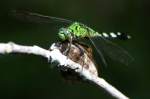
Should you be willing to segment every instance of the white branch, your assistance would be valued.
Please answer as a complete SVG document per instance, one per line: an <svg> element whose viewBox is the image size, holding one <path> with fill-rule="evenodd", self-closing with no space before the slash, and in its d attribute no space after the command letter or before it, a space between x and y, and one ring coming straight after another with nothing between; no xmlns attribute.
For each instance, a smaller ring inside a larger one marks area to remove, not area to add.
<svg viewBox="0 0 150 99"><path fill-rule="evenodd" d="M57 47L56 47L54 43L51 47L51 51L49 50L47 50L37 46L26 46L20 45L10 42L8 43L0 43L0 54L13 53L22 53L38 55L42 56L48 59L48 60L51 59L51 62L57 61L59 64L59 66L67 66L67 67L75 70L75 72L79 73L82 77L88 81L92 82L93 83L102 88L114 97L118 99L129 99L128 97L123 94L118 90L110 84L106 82L103 78L98 77L90 73L87 69L83 68L82 67L82 66L76 63L69 59L61 53Z"/></svg>

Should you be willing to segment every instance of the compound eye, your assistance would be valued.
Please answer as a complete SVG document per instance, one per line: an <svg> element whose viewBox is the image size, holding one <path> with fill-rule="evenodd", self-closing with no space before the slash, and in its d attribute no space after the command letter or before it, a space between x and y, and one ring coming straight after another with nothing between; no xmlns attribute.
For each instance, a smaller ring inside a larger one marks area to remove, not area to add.
<svg viewBox="0 0 150 99"><path fill-rule="evenodd" d="M70 31L66 29L66 33L69 34L70 32Z"/></svg>
<svg viewBox="0 0 150 99"><path fill-rule="evenodd" d="M59 31L63 32L65 28L60 28Z"/></svg>
<svg viewBox="0 0 150 99"><path fill-rule="evenodd" d="M68 29L64 28L61 28L60 31L65 34L68 35L70 33Z"/></svg>

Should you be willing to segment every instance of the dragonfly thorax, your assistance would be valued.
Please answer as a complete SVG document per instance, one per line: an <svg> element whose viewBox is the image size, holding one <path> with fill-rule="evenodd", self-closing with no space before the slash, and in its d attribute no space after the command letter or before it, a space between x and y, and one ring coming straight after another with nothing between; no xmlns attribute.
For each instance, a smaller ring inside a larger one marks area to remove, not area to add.
<svg viewBox="0 0 150 99"><path fill-rule="evenodd" d="M83 24L78 22L75 22L73 23L67 27L66 28L62 28L60 29L58 34L60 39L63 41L68 40L72 38L72 40L77 39L88 37L90 37L95 36L96 32L90 28Z"/></svg>
<svg viewBox="0 0 150 99"><path fill-rule="evenodd" d="M72 30L73 35L77 38L81 38L90 37L98 36L97 32L94 31L94 30L83 24L78 22L75 22L71 24L68 28L71 32Z"/></svg>

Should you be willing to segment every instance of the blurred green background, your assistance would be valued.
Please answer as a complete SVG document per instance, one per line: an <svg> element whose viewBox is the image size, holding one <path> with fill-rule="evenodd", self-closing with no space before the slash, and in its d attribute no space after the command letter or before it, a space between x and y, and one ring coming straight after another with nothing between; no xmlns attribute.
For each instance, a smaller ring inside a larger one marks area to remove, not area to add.
<svg viewBox="0 0 150 99"><path fill-rule="evenodd" d="M31 11L36 12L47 15L60 17L78 21L86 24L96 30L100 32L119 32L117 31L128 33L134 38L128 41L123 41L115 42L124 48L128 50L131 55L135 58L134 62L128 66L114 62L110 60L108 61L109 65L107 68L99 67L100 76L104 78L110 83L132 99L146 99L150 98L150 61L149 63L150 51L150 37L150 7L149 0L0 0L0 42L5 42L12 41L16 43L27 45L38 45L48 49L51 44L57 40L57 36L58 29L63 25L49 24L33 24L26 22L22 22L11 17L9 14L10 11L16 9L27 9ZM62 98L67 99L106 99L112 99L112 97L101 89L100 89L95 86L83 83L79 84L74 84L66 83L62 78L57 70L47 63L47 60L38 56L31 55L15 54L0 55L0 99L14 99L18 98L25 99L33 98L31 99L58 99Z"/></svg>

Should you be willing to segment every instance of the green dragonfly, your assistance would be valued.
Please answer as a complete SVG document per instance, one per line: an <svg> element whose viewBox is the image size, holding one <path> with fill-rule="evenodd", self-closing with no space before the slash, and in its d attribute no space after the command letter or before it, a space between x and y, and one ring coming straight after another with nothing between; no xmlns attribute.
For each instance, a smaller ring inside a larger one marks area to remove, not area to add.
<svg viewBox="0 0 150 99"><path fill-rule="evenodd" d="M79 42L78 40L85 38L87 38L93 45L96 49L99 54L104 65L107 65L107 63L105 59L103 54L107 55L108 56L112 59L116 61L118 61L126 65L128 65L133 59L131 55L125 50L111 41L112 39L127 40L131 38L132 37L125 33L116 32L118 33L109 32L111 33L106 33L104 32L100 33L94 30L86 25L79 22L75 22L70 20L56 17L48 16L43 15L41 14L25 11L19 11L15 10L13 12L15 16L16 17L22 20L27 20L32 22L43 23L52 23L53 21L57 22L61 22L68 25L68 26L60 28L58 32L58 36L61 42L62 41L68 41L71 43L75 41Z"/></svg>

